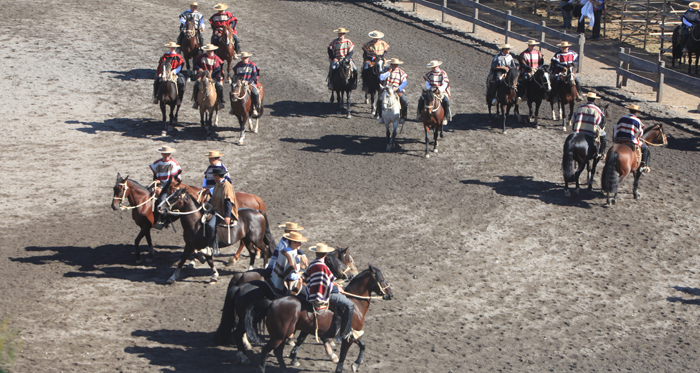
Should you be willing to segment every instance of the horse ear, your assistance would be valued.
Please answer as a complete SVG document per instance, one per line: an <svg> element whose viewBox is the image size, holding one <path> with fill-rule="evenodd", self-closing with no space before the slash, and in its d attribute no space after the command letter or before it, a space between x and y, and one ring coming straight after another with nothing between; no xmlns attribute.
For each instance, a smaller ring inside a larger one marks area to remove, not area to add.
<svg viewBox="0 0 700 373"><path fill-rule="evenodd" d="M128 180L129 176L128 174L125 178L124 176L123 182L126 182Z"/></svg>
<svg viewBox="0 0 700 373"><path fill-rule="evenodd" d="M121 176L119 172L118 171L117 178L117 182L118 184L121 180Z"/></svg>
<svg viewBox="0 0 700 373"><path fill-rule="evenodd" d="M368 263L369 268L370 272L373 272L373 265L372 267L371 263Z"/></svg>

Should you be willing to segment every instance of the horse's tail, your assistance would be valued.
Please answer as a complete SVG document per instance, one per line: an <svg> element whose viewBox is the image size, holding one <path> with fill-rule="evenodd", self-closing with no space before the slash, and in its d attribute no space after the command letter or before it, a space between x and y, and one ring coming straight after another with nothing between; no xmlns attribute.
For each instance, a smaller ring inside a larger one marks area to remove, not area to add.
<svg viewBox="0 0 700 373"><path fill-rule="evenodd" d="M617 151L612 151L608 156L602 173L601 180L601 185L603 192L606 192L614 194L617 193L619 179L617 174L616 167L618 161L619 155Z"/></svg>
<svg viewBox="0 0 700 373"><path fill-rule="evenodd" d="M265 257L267 259L271 258L273 250L276 248L276 243L273 237L270 229L270 225L268 217L265 211L261 210L257 210L265 217L265 235L263 239L266 245L268 251Z"/></svg>
<svg viewBox="0 0 700 373"><path fill-rule="evenodd" d="M573 165L573 146L575 134L573 133L566 138L563 150L562 167L563 174L565 182L569 182L573 180L575 172Z"/></svg>
<svg viewBox="0 0 700 373"><path fill-rule="evenodd" d="M253 344L262 344L261 339L259 335L266 318L268 308L269 308L272 303L269 299L263 299L254 303L247 308L245 312L244 324L248 340Z"/></svg>
<svg viewBox="0 0 700 373"><path fill-rule="evenodd" d="M234 301L235 295L239 288L239 287L235 285L235 278L232 278L227 291L220 324L214 336L214 341L215 345L229 345L232 332L238 320L234 305Z"/></svg>

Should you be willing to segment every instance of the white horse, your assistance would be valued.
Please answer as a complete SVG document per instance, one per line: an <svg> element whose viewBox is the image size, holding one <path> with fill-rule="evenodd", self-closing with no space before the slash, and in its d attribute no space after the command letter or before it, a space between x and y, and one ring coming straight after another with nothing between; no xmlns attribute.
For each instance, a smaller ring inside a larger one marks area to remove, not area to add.
<svg viewBox="0 0 700 373"><path fill-rule="evenodd" d="M395 146L395 140L399 121L401 106L399 96L395 91L393 85L389 85L381 87L382 92L380 98L382 102L382 118L386 127L387 145L386 151L389 152L394 150ZM393 123L393 134L390 129L390 123Z"/></svg>

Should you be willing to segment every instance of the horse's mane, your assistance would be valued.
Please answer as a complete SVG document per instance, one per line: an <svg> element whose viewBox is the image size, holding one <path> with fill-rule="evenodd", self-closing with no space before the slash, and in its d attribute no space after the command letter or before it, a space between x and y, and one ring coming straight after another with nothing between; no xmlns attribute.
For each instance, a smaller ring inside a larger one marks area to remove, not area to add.
<svg viewBox="0 0 700 373"><path fill-rule="evenodd" d="M128 180L135 184L136 186L147 190L148 188L143 185L137 181L133 179L129 178Z"/></svg>
<svg viewBox="0 0 700 373"><path fill-rule="evenodd" d="M345 287L346 290L353 288L353 286L358 286L359 282L366 276L370 275L370 273L369 269L366 269L357 274Z"/></svg>

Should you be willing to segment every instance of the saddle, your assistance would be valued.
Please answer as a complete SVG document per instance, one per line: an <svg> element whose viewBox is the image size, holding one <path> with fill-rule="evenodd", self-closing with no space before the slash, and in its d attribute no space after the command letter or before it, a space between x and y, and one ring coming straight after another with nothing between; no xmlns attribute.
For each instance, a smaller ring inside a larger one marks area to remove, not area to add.
<svg viewBox="0 0 700 373"><path fill-rule="evenodd" d="M622 140L616 141L617 144L625 145L631 148L636 158L636 162L637 169L641 164L642 158L642 154L641 147L637 145L630 141Z"/></svg>

